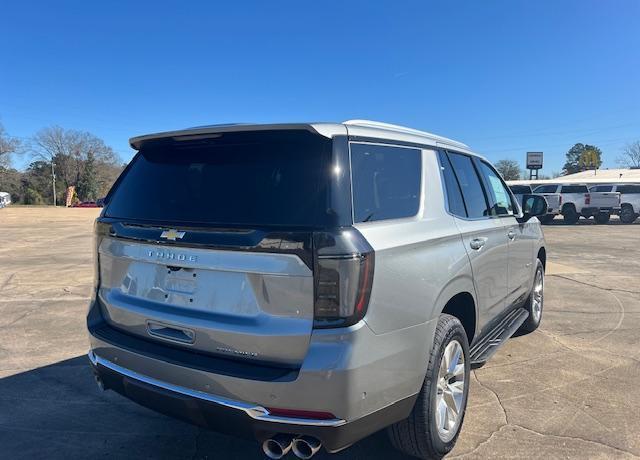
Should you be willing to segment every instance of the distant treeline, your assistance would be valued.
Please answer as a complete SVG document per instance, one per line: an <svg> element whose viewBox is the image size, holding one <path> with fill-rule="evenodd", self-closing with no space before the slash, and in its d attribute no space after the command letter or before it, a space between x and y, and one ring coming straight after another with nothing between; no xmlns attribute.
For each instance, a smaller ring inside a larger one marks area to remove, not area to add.
<svg viewBox="0 0 640 460"><path fill-rule="evenodd" d="M74 186L77 194L76 199L82 201L93 201L105 195L124 167L122 161L111 147L107 146L104 141L91 133L65 129L55 126L42 129L29 139L21 139L9 136L0 124L0 190L11 194L13 203L32 204L53 204L54 184L53 178L55 173L56 202L64 205L67 187ZM18 170L12 167L11 157L16 155L26 156L31 160L25 170Z"/></svg>

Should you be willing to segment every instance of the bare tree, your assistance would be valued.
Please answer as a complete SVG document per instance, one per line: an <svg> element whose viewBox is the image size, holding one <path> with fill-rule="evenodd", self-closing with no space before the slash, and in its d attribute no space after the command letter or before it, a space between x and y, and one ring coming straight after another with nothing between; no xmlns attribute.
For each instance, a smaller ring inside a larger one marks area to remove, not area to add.
<svg viewBox="0 0 640 460"><path fill-rule="evenodd" d="M505 180L517 180L521 178L521 170L519 165L517 161L508 159L504 159L498 161L495 165L496 169L498 170Z"/></svg>
<svg viewBox="0 0 640 460"><path fill-rule="evenodd" d="M103 140L88 132L72 130L66 130L58 126L52 126L41 130L34 136L35 152L35 157L51 164L51 177L53 193L53 204L57 202L56 180L62 183L65 188L71 185L78 185L88 158L91 157L96 164L118 165L119 161L118 157L112 149L105 144Z"/></svg>
<svg viewBox="0 0 640 460"><path fill-rule="evenodd" d="M626 145L621 156L616 160L619 164L627 167L631 167L640 168L640 141L636 141Z"/></svg>
<svg viewBox="0 0 640 460"><path fill-rule="evenodd" d="M11 165L10 157L11 155L20 151L22 144L20 140L16 138L9 136L6 132L2 124L0 122L0 167L7 168Z"/></svg>

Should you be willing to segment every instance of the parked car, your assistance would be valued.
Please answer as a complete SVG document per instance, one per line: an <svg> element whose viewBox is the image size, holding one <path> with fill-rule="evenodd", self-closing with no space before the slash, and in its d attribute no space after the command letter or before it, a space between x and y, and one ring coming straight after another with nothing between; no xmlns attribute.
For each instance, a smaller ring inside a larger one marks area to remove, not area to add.
<svg viewBox="0 0 640 460"><path fill-rule="evenodd" d="M619 206L613 211L619 215L621 221L626 224L634 223L640 213L640 184L628 184L611 184L597 185L590 188L590 193L613 193L619 195Z"/></svg>
<svg viewBox="0 0 640 460"><path fill-rule="evenodd" d="M334 453L385 427L397 449L419 458L441 457L453 448L463 423L472 368L483 365L515 331L535 331L542 318L546 248L538 216L546 213L546 200L536 195L525 196L523 213L494 166L461 143L404 127L366 121L352 121L339 124L301 124L214 126L136 137L130 143L138 152L109 193L96 224L96 283L87 319L91 345L89 356L99 385L156 410L219 431L256 438L269 458L280 458L291 450L300 458L310 458L322 447Z"/></svg>
<svg viewBox="0 0 640 460"><path fill-rule="evenodd" d="M82 202L78 202L73 204L72 207L88 208L92 208L99 207L95 201L86 201Z"/></svg>
<svg viewBox="0 0 640 460"><path fill-rule="evenodd" d="M544 224L550 223L561 211L562 201L562 197L558 192L558 184L549 184L547 185L540 185L533 190L533 193L543 195L547 202L548 208L545 216L541 216L540 221Z"/></svg>
<svg viewBox="0 0 640 460"><path fill-rule="evenodd" d="M614 209L619 206L619 194L597 193L591 194L586 184L545 184L537 187L533 192L545 195L549 203L551 200L550 194L559 194L559 200L560 212L563 216L565 222L569 224L574 224L579 220L580 216L587 218L594 217L597 223L606 223Z"/></svg>
<svg viewBox="0 0 640 460"><path fill-rule="evenodd" d="M7 192L0 192L0 208L3 208L11 204L11 195Z"/></svg>

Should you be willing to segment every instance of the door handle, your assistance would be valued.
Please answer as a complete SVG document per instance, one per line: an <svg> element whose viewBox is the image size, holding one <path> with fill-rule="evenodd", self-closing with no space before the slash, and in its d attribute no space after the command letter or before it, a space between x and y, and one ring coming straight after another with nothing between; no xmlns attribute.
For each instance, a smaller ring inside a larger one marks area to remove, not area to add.
<svg viewBox="0 0 640 460"><path fill-rule="evenodd" d="M485 244L487 240L488 239L483 237L481 238L475 238L470 241L470 247L475 250L480 250Z"/></svg>
<svg viewBox="0 0 640 460"><path fill-rule="evenodd" d="M514 240L516 236L516 234L514 230L510 228L507 234L509 240Z"/></svg>

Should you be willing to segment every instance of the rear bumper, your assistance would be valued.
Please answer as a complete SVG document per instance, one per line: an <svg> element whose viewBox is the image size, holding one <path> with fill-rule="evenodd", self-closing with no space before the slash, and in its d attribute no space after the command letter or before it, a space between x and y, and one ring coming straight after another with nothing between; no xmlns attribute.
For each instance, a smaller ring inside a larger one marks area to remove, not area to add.
<svg viewBox="0 0 640 460"><path fill-rule="evenodd" d="M409 415L423 381L426 367L416 364L427 362L435 327L434 321L377 336L363 321L349 328L318 330L311 335L307 356L299 369L270 368L237 361L221 365L216 358L201 355L185 349L178 350L117 331L106 334L95 303L89 313L90 356L95 370L105 386L144 406L216 431L262 440L278 433L307 434L319 438L329 451L337 451ZM311 420L270 415L267 407L334 413L333 420Z"/></svg>
<svg viewBox="0 0 640 460"><path fill-rule="evenodd" d="M105 388L112 390L143 406L172 417L225 434L261 441L280 433L312 436L320 439L328 452L336 452L349 446L366 436L407 416L414 404L416 396L406 398L365 417L349 423L342 419L324 420L300 419L272 416L262 407L208 395L204 393L168 384L130 371L100 358L90 351L89 356L95 373Z"/></svg>

